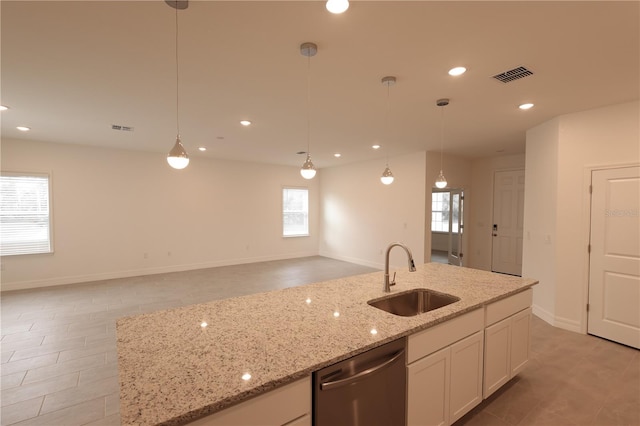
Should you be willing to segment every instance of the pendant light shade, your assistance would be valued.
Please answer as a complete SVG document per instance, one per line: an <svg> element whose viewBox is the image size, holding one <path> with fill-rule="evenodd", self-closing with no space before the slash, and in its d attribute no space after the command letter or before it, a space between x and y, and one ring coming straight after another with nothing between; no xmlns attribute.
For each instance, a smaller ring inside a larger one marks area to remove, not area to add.
<svg viewBox="0 0 640 426"><path fill-rule="evenodd" d="M186 9L188 6L188 1L184 0L180 1L176 0L174 1L166 1L168 5L176 9L175 18L175 52L176 74L176 123L177 131L176 142L168 154L167 161L170 166L175 169L184 169L189 163L189 157L184 147L181 142L180 136L179 115L179 83L178 48L178 9Z"/></svg>
<svg viewBox="0 0 640 426"><path fill-rule="evenodd" d="M435 185L438 189L442 189L446 187L448 183L443 173L443 158L444 124L444 107L449 104L449 99L439 99L435 104L441 108L441 134L440 141L441 139L440 150L440 171L438 177L436 178Z"/></svg>
<svg viewBox="0 0 640 426"><path fill-rule="evenodd" d="M306 179L311 179L316 175L316 171L314 166L311 160L310 155L308 152L307 155L305 162L304 162L300 171L302 177Z"/></svg>
<svg viewBox="0 0 640 426"><path fill-rule="evenodd" d="M175 169L184 169L189 163L189 158L184 147L181 142L179 134L176 139L176 143L170 151L167 157L167 161L170 166Z"/></svg>
<svg viewBox="0 0 640 426"><path fill-rule="evenodd" d="M380 179L383 184L387 185L391 184L394 180L394 177L392 173L387 164L387 166L383 172L381 177Z"/></svg>
<svg viewBox="0 0 640 426"><path fill-rule="evenodd" d="M339 14L345 12L349 7L349 1L347 0L328 0L326 3L326 9L330 12L334 14Z"/></svg>
<svg viewBox="0 0 640 426"><path fill-rule="evenodd" d="M311 159L310 148L310 58L317 53L317 45L313 43L307 42L300 45L300 53L308 58L307 65L307 144L306 159L301 168L300 172L302 177L306 179L311 179L315 177L316 171Z"/></svg>

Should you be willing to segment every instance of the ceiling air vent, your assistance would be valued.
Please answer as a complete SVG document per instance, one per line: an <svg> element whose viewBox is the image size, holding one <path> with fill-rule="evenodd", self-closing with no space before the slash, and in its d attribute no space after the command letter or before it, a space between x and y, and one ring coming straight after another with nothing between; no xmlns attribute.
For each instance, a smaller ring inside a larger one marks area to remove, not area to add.
<svg viewBox="0 0 640 426"><path fill-rule="evenodd" d="M504 83L508 83L515 80L523 78L528 76L533 75L533 72L522 66L493 76L493 78Z"/></svg>
<svg viewBox="0 0 640 426"><path fill-rule="evenodd" d="M121 131L132 132L134 131L134 127L112 124L112 129L115 130Z"/></svg>

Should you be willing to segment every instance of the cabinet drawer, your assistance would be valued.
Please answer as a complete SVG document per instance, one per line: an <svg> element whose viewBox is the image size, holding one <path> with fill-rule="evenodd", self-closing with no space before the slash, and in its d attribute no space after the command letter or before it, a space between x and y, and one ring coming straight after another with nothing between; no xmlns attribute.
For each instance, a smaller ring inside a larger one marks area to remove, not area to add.
<svg viewBox="0 0 640 426"><path fill-rule="evenodd" d="M480 308L473 311L452 319L420 332L414 334L408 337L408 350L407 363L410 363L452 344L474 333L483 329L484 325L483 309Z"/></svg>
<svg viewBox="0 0 640 426"><path fill-rule="evenodd" d="M531 306L532 302L532 295L533 291L530 288L526 290L488 305L486 308L486 326L489 326Z"/></svg>
<svg viewBox="0 0 640 426"><path fill-rule="evenodd" d="M310 416L311 410L311 378L308 377L260 395L211 415L199 419L189 424L189 426L224 426L269 425L283 425L293 421L291 424L311 424Z"/></svg>

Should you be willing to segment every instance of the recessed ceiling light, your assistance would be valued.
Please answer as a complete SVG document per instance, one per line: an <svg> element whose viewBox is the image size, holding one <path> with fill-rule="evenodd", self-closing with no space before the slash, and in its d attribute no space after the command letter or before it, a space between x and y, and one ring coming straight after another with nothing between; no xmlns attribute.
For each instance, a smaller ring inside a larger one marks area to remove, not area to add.
<svg viewBox="0 0 640 426"><path fill-rule="evenodd" d="M372 149L376 150L380 148L381 148L381 146L376 144L374 145L372 145Z"/></svg>
<svg viewBox="0 0 640 426"><path fill-rule="evenodd" d="M455 67L449 70L448 73L449 75L454 76L458 76L464 74L466 71L466 69L467 68L459 66L461 67Z"/></svg>
<svg viewBox="0 0 640 426"><path fill-rule="evenodd" d="M335 152L334 157L339 158L341 157L341 154L340 153L336 153Z"/></svg>
<svg viewBox="0 0 640 426"><path fill-rule="evenodd" d="M199 147L198 150L202 152L206 151L208 149L205 147Z"/></svg>
<svg viewBox="0 0 640 426"><path fill-rule="evenodd" d="M2 105L0 105L0 111L4 111L9 109L9 107Z"/></svg>
<svg viewBox="0 0 640 426"><path fill-rule="evenodd" d="M21 131L26 132L30 130L32 130L28 127L22 126L18 126L15 128Z"/></svg>
<svg viewBox="0 0 640 426"><path fill-rule="evenodd" d="M240 124L244 126L248 126L252 124L252 122L248 120L242 120L241 119Z"/></svg>
<svg viewBox="0 0 640 426"><path fill-rule="evenodd" d="M526 103L519 105L519 109L526 110L527 110L533 107L535 105L532 103Z"/></svg>

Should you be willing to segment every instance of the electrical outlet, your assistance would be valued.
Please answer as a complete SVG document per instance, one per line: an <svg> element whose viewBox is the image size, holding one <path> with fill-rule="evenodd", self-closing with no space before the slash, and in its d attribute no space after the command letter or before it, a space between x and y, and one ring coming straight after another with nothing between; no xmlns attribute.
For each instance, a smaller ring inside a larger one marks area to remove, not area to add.
<svg viewBox="0 0 640 426"><path fill-rule="evenodd" d="M144 259L148 259L148 253L144 252L146 253L143 253L143 257Z"/></svg>

